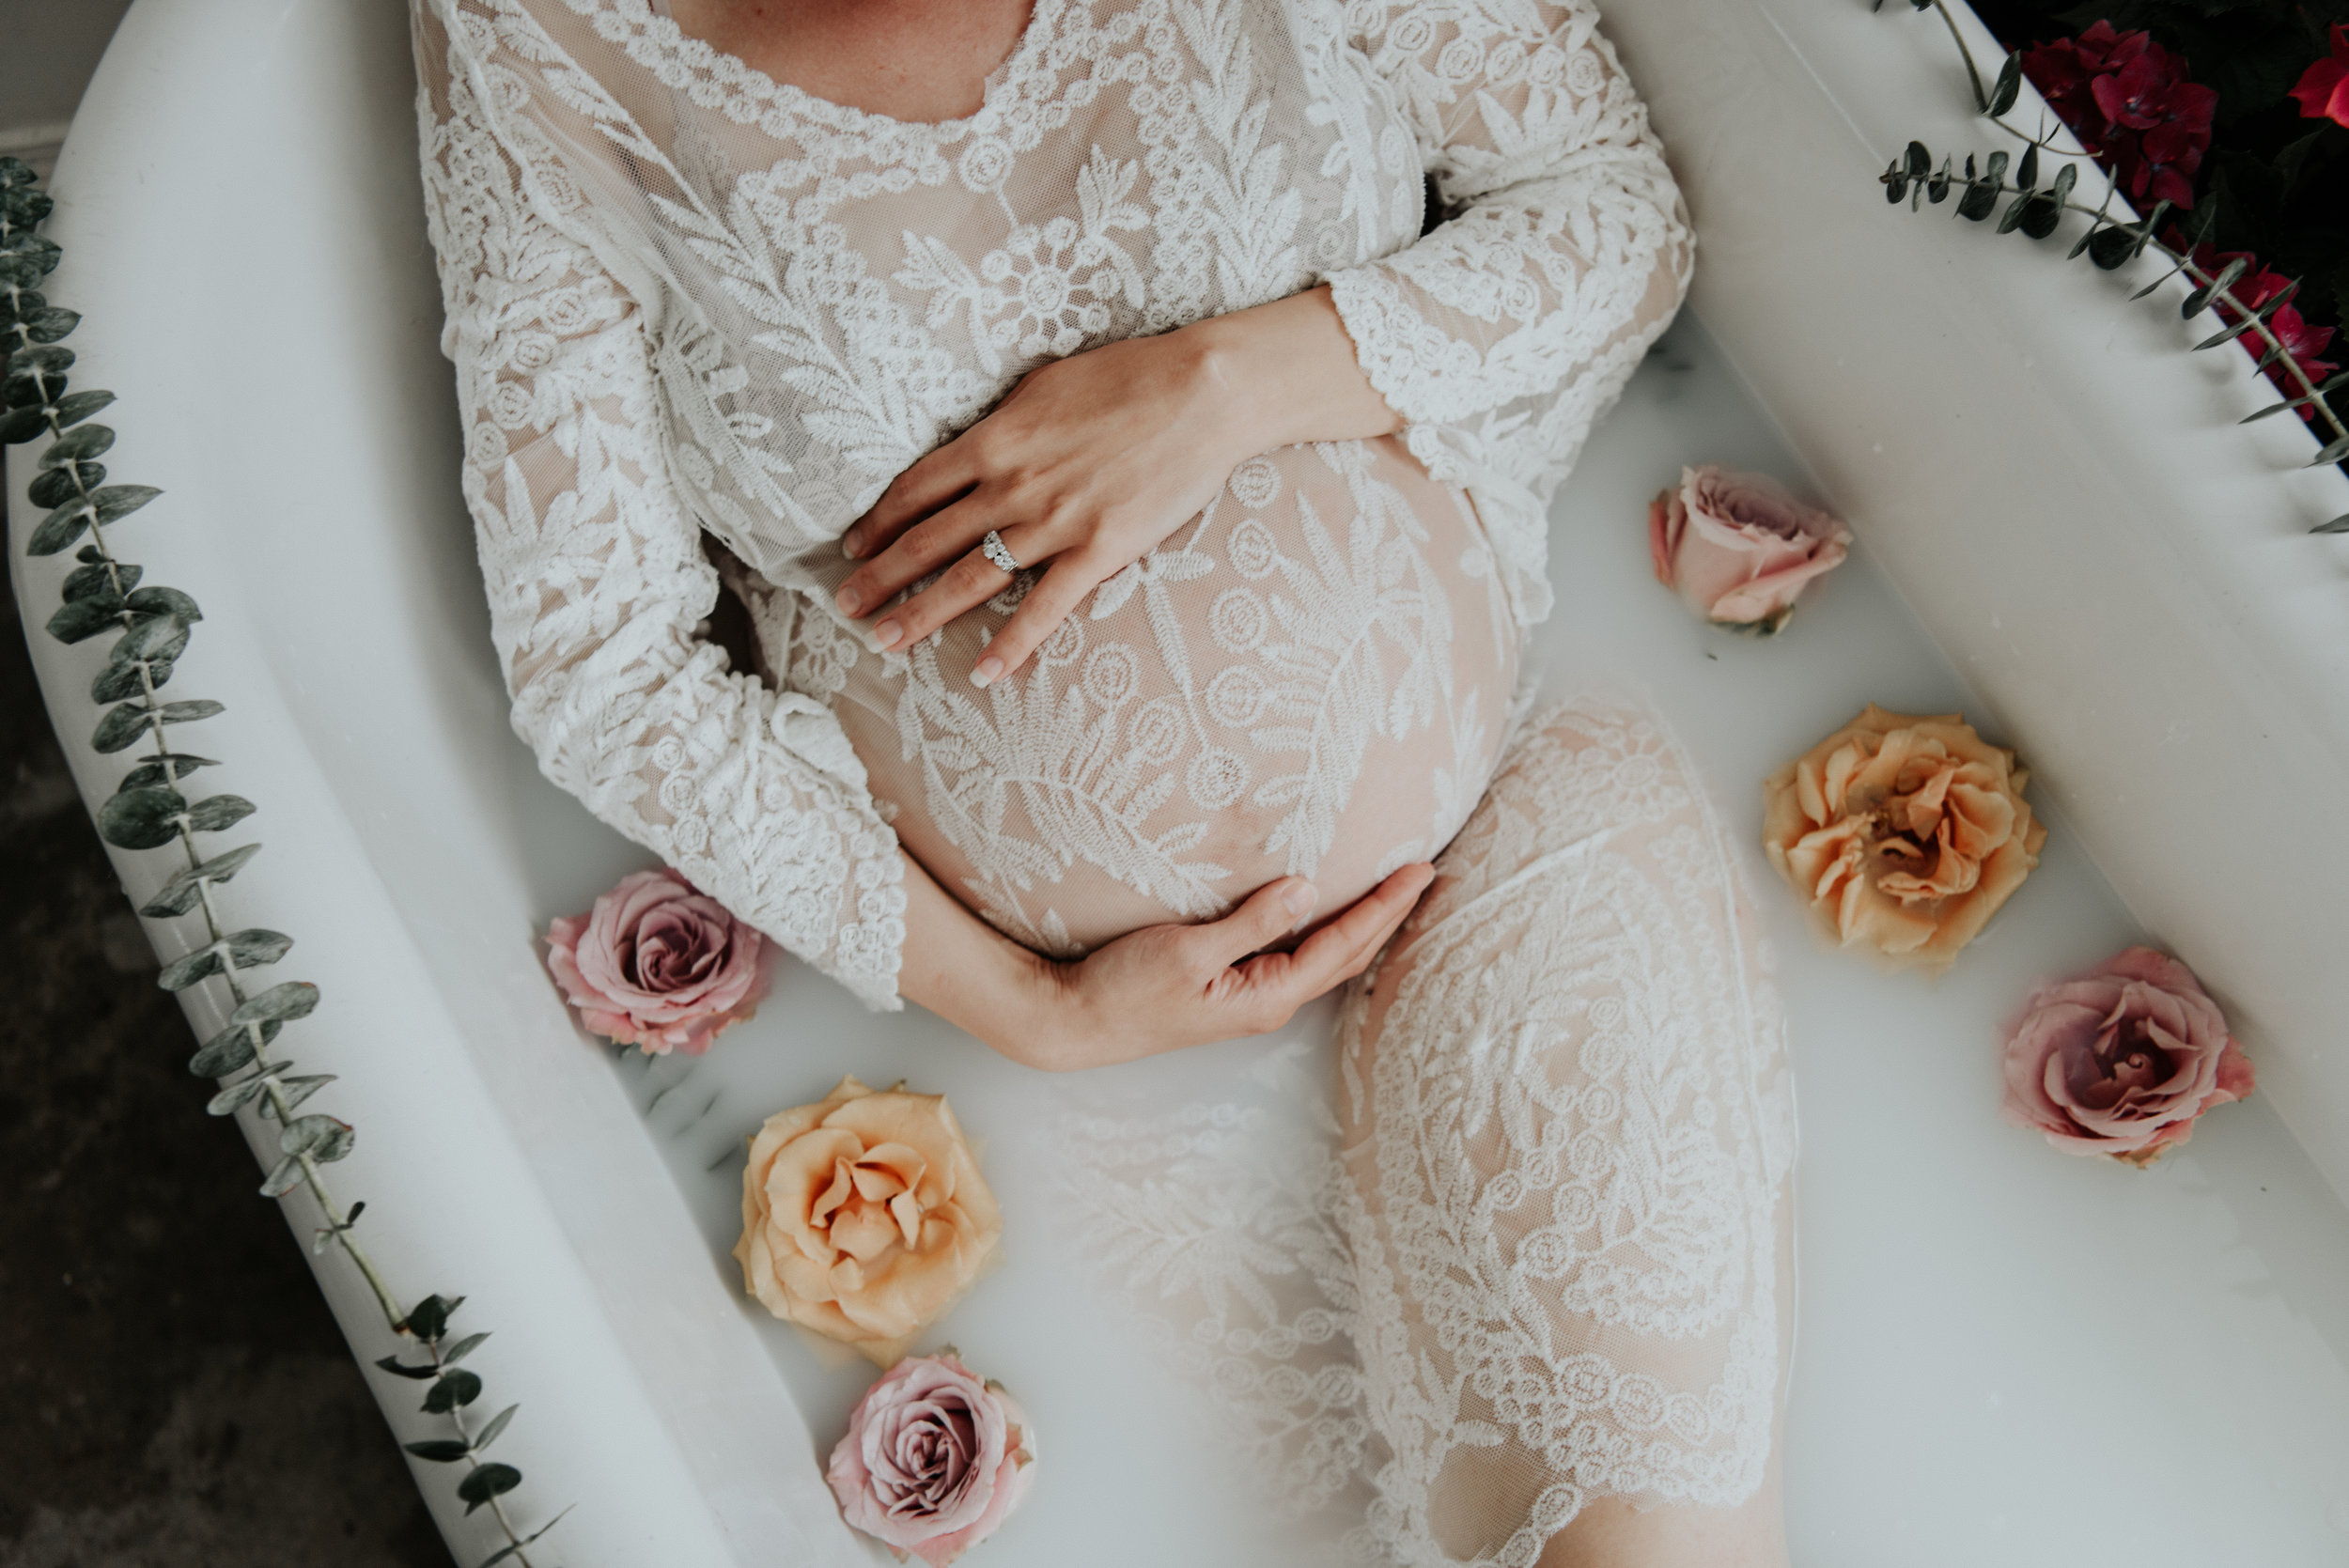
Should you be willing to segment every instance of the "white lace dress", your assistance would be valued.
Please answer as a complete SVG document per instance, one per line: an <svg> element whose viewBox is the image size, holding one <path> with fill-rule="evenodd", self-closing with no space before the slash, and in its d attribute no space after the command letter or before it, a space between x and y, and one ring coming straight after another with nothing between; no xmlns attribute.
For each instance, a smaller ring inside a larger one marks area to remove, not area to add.
<svg viewBox="0 0 2349 1568"><path fill-rule="evenodd" d="M970 117L912 125L821 101L683 35L656 0L415 0L423 166L467 438L463 474L517 728L558 784L874 1006L893 1008L904 930L899 843L986 918L1040 951L1071 954L1151 921L1212 917L1277 875L1311 876L1335 908L1398 864L1440 852L1449 888L1479 843L1483 877L1522 898L1558 881L1552 850L1464 828L1501 765L1524 631L1547 612L1544 506L1592 427L1677 306L1693 256L1686 216L1639 102L1582 0L1041 0ZM1538 1016L1501 1042L1412 990L1350 1023L1352 1219L1322 1206L1353 1268L1384 1259L1341 1312L1346 1345L1386 1343L1365 1314L1389 1298L1437 1349L1364 1375L1385 1454L1370 1530L1395 1560L1523 1561L1589 1492L1723 1501L1755 1483L1775 1372L1769 1232L1778 1169L1759 1157L1760 1105L1716 1061L1742 1051L1760 1084L1777 1048L1756 1001L1744 1034L1657 1038L1637 1148L1626 1067L1493 1068L1564 1052L1619 968L1458 957L1431 933L1390 956L1384 975L1513 974ZM832 608L845 529L910 461L980 418L1026 371L1055 357L1279 299L1326 281L1370 379L1407 424L1396 438L1284 449L1243 464L1209 507L1096 594L1019 674L981 692L967 672L1026 584L909 651L879 656ZM1453 1177L1566 1203L1557 1126L1626 1146L1603 1213L1530 1263L1497 1196L1463 1199ZM1490 1539L1446 1526L1431 1453L1517 1443L1555 1485L1487 1487L1507 1527ZM1667 1356L1658 1387L1512 1382L1501 1360L1559 1372L1595 1349L1576 1323L1621 1325L1626 1370L1647 1333L1704 1349ZM723 579L753 611L760 668L737 670L708 632ZM1475 1329L1425 1294L1438 1278L1519 1281ZM1417 1196L1381 1164L1442 1128L1454 1173ZM1609 1433L1605 1473L1566 1453L1566 1395ZM1734 941L1706 981L1750 1000L1751 950ZM1427 1096L1455 1075L1506 1113L1439 1110ZM1726 872L1682 860L1681 874L1728 920ZM1577 1075L1613 1085L1624 1121L1599 1116ZM1690 1272L1700 1233L1743 1264ZM1517 1331L1547 1311L1538 1345L1469 1349ZM1439 1260L1473 1213L1478 1261ZM1412 1404L1430 1377L1452 1379L1440 1413Z"/></svg>

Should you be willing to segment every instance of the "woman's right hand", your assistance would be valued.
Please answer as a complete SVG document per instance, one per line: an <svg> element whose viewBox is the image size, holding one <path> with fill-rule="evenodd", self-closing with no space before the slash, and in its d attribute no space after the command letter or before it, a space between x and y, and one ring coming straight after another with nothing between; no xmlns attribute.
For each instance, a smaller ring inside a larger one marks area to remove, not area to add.
<svg viewBox="0 0 2349 1568"><path fill-rule="evenodd" d="M1038 962L1034 983L1035 1005L1023 1024L990 1032L983 1037L1010 1058L1045 1070L1071 1070L1114 1063L1193 1045L1267 1032L1283 1026L1299 1007L1363 971L1433 880L1433 866L1423 862L1404 867L1288 952L1264 952L1313 916L1316 894L1303 877L1286 877L1260 889L1227 918L1205 924L1159 924L1137 930L1072 963Z"/></svg>

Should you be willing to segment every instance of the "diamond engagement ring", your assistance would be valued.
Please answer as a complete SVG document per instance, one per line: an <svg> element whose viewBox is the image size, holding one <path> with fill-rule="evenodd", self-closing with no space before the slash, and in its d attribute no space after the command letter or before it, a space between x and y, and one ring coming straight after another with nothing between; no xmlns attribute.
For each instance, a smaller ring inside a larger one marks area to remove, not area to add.
<svg viewBox="0 0 2349 1568"><path fill-rule="evenodd" d="M996 567L1008 575L1016 575L1020 569L1020 565L1007 549L997 531L990 529L984 536L980 544L981 552Z"/></svg>

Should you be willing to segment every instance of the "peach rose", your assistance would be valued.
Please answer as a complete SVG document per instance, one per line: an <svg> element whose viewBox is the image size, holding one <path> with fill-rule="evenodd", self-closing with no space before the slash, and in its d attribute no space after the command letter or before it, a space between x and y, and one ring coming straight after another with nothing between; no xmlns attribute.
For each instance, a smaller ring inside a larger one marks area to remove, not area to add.
<svg viewBox="0 0 2349 1568"><path fill-rule="evenodd" d="M981 1382L951 1351L901 1360L867 1391L851 1415L848 1433L832 1453L826 1476L848 1524L886 1544L901 1559L917 1556L932 1568L946 1568L968 1549L991 1534L1019 1504L1034 1480L1035 1451L1032 1428L1020 1409L997 1384Z"/></svg>
<svg viewBox="0 0 2349 1568"><path fill-rule="evenodd" d="M2189 1139L2194 1120L2214 1106L2244 1098L2256 1087L2252 1064L2228 1031L2223 1016L2186 966L2155 950L2134 946L2088 974L2035 989L2005 1047L2005 1119L2042 1132L2051 1145L2065 1153L2106 1156L2144 1168Z"/></svg>
<svg viewBox="0 0 2349 1568"><path fill-rule="evenodd" d="M1843 946L1867 946L1899 961L1945 969L2035 866L2046 832L2021 794L2029 777L2010 751L1987 744L1956 715L1927 717L1891 713L1874 706L1766 783L1765 848L1774 865L1807 901L1815 918Z"/></svg>
<svg viewBox="0 0 2349 1568"><path fill-rule="evenodd" d="M634 1044L648 1054L702 1054L722 1031L754 1016L770 983L764 935L666 867L632 874L597 900L588 915L555 918L548 929L549 967L586 1028L621 1045Z"/></svg>
<svg viewBox="0 0 2349 1568"><path fill-rule="evenodd" d="M1661 491L1650 505L1650 542L1656 579L1714 622L1770 634L1783 628L1803 587L1844 561L1852 536L1844 525L1829 514L1800 504L1772 478L1706 466L1684 469L1679 489Z"/></svg>
<svg viewBox="0 0 2349 1568"><path fill-rule="evenodd" d="M943 1096L873 1090L848 1076L821 1103L776 1113L751 1141L743 1189L743 1233L732 1254L743 1266L745 1288L775 1315L856 1348L885 1367L971 1283L1002 1233L1000 1210Z"/></svg>

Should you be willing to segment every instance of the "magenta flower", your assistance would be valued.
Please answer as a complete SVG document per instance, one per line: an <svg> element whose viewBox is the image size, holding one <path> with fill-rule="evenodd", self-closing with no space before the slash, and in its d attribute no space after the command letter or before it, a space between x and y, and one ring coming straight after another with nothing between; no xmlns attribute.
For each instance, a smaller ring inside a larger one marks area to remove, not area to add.
<svg viewBox="0 0 2349 1568"><path fill-rule="evenodd" d="M2330 30L2331 54L2310 66L2289 94L2300 103L2304 118L2326 118L2349 128L2349 23L2335 23Z"/></svg>

